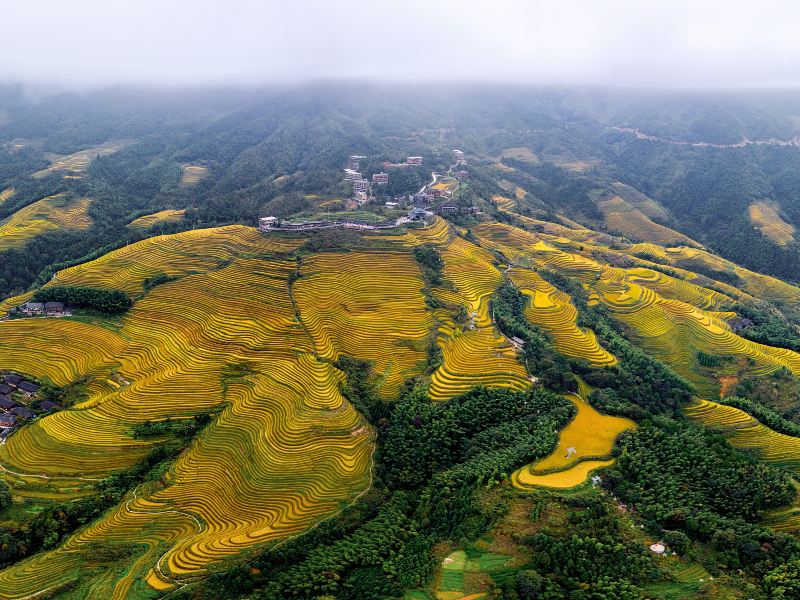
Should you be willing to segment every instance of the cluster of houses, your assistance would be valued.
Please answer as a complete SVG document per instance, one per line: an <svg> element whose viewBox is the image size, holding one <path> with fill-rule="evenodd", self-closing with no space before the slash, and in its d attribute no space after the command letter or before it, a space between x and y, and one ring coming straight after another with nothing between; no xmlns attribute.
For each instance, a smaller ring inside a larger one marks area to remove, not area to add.
<svg viewBox="0 0 800 600"><path fill-rule="evenodd" d="M70 310L61 302L26 302L15 309L16 313L23 316L67 316L71 314Z"/></svg>
<svg viewBox="0 0 800 600"><path fill-rule="evenodd" d="M344 179L352 184L353 192L353 208L363 205L370 200L370 193L372 190L372 186L385 186L389 180L389 174L385 172L374 173L371 178L371 182L363 176L360 170L360 162L366 158L364 155L351 155L349 158L349 164L344 170ZM408 156L405 163L398 163L384 162L385 169L405 167L422 164L423 157L419 156Z"/></svg>
<svg viewBox="0 0 800 600"><path fill-rule="evenodd" d="M15 374L6 374L0 380L0 439L4 439L8 435L19 425L36 417L43 413L47 413L60 408L57 403L47 400L42 401L37 404L37 410L33 410L29 405L35 398L40 388L39 384Z"/></svg>

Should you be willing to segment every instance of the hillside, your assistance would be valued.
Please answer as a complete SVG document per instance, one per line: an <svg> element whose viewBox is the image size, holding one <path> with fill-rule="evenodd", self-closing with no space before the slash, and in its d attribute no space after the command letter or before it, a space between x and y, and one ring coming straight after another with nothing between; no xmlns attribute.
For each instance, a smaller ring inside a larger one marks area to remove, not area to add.
<svg viewBox="0 0 800 600"><path fill-rule="evenodd" d="M54 100L10 102L0 135L0 446L0 600L110 598L376 600L390 598L444 600L789 598L800 568L800 275L794 261L796 217L789 191L797 147L738 145L709 118L702 100L694 110L634 97L611 112L579 91L510 89L505 100L488 89L449 104L436 92L336 87L235 94L126 100L109 91L101 112L78 97L64 97L64 124L50 127ZM735 122L749 135L789 133L787 120L753 107Z"/></svg>

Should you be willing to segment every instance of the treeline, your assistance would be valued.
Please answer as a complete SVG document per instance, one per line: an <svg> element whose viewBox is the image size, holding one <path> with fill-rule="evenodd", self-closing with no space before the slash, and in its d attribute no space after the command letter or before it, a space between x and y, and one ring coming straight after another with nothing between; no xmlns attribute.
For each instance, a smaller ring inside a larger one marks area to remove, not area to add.
<svg viewBox="0 0 800 600"><path fill-rule="evenodd" d="M759 343L775 347L786 348L800 353L800 331L797 326L789 321L781 312L765 303L752 303L738 303L732 307L743 318L751 322L737 331L738 335Z"/></svg>
<svg viewBox="0 0 800 600"><path fill-rule="evenodd" d="M189 440L184 439L158 445L133 467L108 477L97 484L96 493L84 498L45 507L28 522L21 524L11 524L7 521L0 525L0 568L9 565L41 551L56 547L78 528L92 522L98 518L107 510L120 502L126 493L143 482L159 481L168 467L185 447ZM0 489L0 511L2 507L2 489Z"/></svg>
<svg viewBox="0 0 800 600"><path fill-rule="evenodd" d="M529 372L538 378L540 383L549 389L573 392L578 391L578 381L572 369L580 370L579 360L571 362L556 350L549 335L538 327L527 321L524 316L524 308L530 300L509 282L505 282L493 295L490 308L495 322L502 333L509 337L518 337L526 342L523 348L525 364Z"/></svg>
<svg viewBox="0 0 800 600"><path fill-rule="evenodd" d="M39 302L61 302L71 307L91 310L112 315L117 315L126 312L133 304L132 300L122 291L80 286L52 286L38 289L33 296L33 300Z"/></svg>
<svg viewBox="0 0 800 600"><path fill-rule="evenodd" d="M426 584L436 567L432 551L434 544L447 539L478 539L504 510L502 505L479 502L475 492L506 478L514 468L548 454L556 444L558 431L573 417L575 407L559 395L539 389L524 393L501 389L477 388L446 403L433 403L422 388L409 386L395 404L386 406L376 422L378 428L377 477L372 491L343 514L312 531L256 558L246 567L234 567L178 594L185 598L232 598L248 591L255 598L317 598L329 593L340 600L376 600L401 596L405 590ZM374 401L352 398L368 390L365 377L349 384L348 394L358 405L370 407Z"/></svg>
<svg viewBox="0 0 800 600"><path fill-rule="evenodd" d="M764 511L788 505L797 495L787 471L768 466L733 448L721 437L686 422L661 418L641 425L637 430L623 434L619 442L619 454L615 466L607 473L605 484L615 492L623 502L634 508L647 529L653 532L681 532L689 538L710 546L716 554L715 564L705 566L713 571L742 568L759 577L800 553L800 543L793 537L759 526Z"/></svg>

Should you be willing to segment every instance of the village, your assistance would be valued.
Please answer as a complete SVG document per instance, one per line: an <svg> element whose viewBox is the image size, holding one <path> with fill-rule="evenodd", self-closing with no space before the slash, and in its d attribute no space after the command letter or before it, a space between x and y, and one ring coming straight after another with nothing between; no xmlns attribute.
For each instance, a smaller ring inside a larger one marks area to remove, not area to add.
<svg viewBox="0 0 800 600"><path fill-rule="evenodd" d="M259 230L264 231L298 231L335 228L345 228L361 230L373 230L390 229L412 222L425 222L435 215L474 214L478 212L477 207L463 207L452 201L460 184L468 179L469 172L464 169L466 162L463 151L456 149L452 151L452 163L446 174L431 172L431 182L424 185L415 193L397 195L382 203L387 209L406 210L406 215L379 222L371 222L349 218L316 220L304 220L297 222L281 220L274 216L259 217ZM361 162L368 158L363 155L351 155L343 176L352 188L352 195L345 204L350 211L377 202L380 189L389 183L392 170L422 166L423 156L409 156L401 163L383 162L384 171L372 174L370 182L360 171Z"/></svg>
<svg viewBox="0 0 800 600"><path fill-rule="evenodd" d="M72 316L72 310L61 302L41 302L29 301L17 307L11 312L11 316L22 317L35 317L39 316L56 317Z"/></svg>
<svg viewBox="0 0 800 600"><path fill-rule="evenodd" d="M43 400L39 398L41 386L35 382L13 373L6 373L0 377L0 444L5 443L7 437L20 426L42 415L60 409L60 405L49 400Z"/></svg>

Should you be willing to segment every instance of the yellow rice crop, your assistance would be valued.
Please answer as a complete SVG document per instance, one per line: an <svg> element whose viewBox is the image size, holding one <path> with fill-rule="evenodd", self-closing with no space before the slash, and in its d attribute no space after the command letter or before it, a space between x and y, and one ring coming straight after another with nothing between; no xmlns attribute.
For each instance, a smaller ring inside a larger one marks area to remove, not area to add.
<svg viewBox="0 0 800 600"><path fill-rule="evenodd" d="M794 236L795 230L794 226L784 221L780 216L778 212L779 207L776 203L768 201L759 201L749 205L748 209L751 222L762 234L774 242L780 245L785 245L794 241Z"/></svg>
<svg viewBox="0 0 800 600"><path fill-rule="evenodd" d="M508 272L512 282L530 299L525 309L525 316L530 322L539 326L550 335L557 350L566 356L584 359L594 366L601 366L615 364L616 358L600 346L593 331L580 329L577 325L577 310L571 301L569 295L555 288L533 271L518 269L514 269Z"/></svg>
<svg viewBox="0 0 800 600"><path fill-rule="evenodd" d="M59 157L52 161L51 167L35 172L33 178L40 178L55 172L64 172L66 177L74 177L87 169L89 165L95 158L112 154L117 152L121 149L130 144L131 140L115 140L90 149L82 150L66 156Z"/></svg>
<svg viewBox="0 0 800 600"><path fill-rule="evenodd" d="M431 315L426 311L422 292L423 282L418 268L410 253L354 253L317 254L304 262L300 276L293 288L298 307L318 353L326 358L335 359L342 353L373 361L374 368L382 377L381 393L392 398L406 378L419 372L419 365L425 361L425 345L432 323Z"/></svg>
<svg viewBox="0 0 800 600"><path fill-rule="evenodd" d="M609 229L629 238L637 240L643 240L663 244L681 243L694 245L693 241L685 235L667 227L654 222L646 215L619 196L614 197L599 201L598 205L604 216L604 220Z"/></svg>
<svg viewBox="0 0 800 600"><path fill-rule="evenodd" d="M198 165L184 164L186 165L182 165L182 174L180 182L183 185L193 185L197 183L208 174L208 168L204 166Z"/></svg>
<svg viewBox="0 0 800 600"><path fill-rule="evenodd" d="M183 209L167 209L161 211L140 217L132 221L128 225L129 227L138 228L148 228L156 224L161 223L177 222L182 220L186 211Z"/></svg>
<svg viewBox="0 0 800 600"><path fill-rule="evenodd" d="M92 221L88 214L90 199L84 198L70 201L65 195L55 195L40 200L20 209L0 224L0 251L22 246L31 239L48 231L59 229L71 229L75 230L86 229L91 225Z"/></svg>
<svg viewBox="0 0 800 600"><path fill-rule="evenodd" d="M170 470L161 489L146 486L87 528L72 536L61 546L0 572L0 597L26 596L80 577L81 594L102 597L125 597L134 579L146 579L154 588L167 588L257 544L298 534L335 512L369 486L373 431L338 391L344 376L328 363L317 359L288 294L288 280L296 267L295 260L260 258L286 246L241 227L229 227L183 235L184 244L172 245L175 236L163 236L156 245L132 246L116 253L116 268L126 270L139 286L149 268L175 272L180 267L184 278L156 287L125 316L119 335L104 328L64 319L25 319L0 323L1 368L10 368L65 384L81 373L105 379L115 370L123 386L91 385L92 397L78 410L62 410L25 427L0 448L0 461L7 470L16 495L36 497L33 475L45 474L61 485L63 498L84 481L134 464L156 440L134 440L129 427L145 420L185 417L226 405ZM91 544L116 540L141 546L114 571L92 569ZM98 271L113 277L108 257L72 271L69 280L77 285L101 280ZM247 364L243 379L225 379L230 364ZM204 236L208 255L203 258L199 241Z"/></svg>
<svg viewBox="0 0 800 600"><path fill-rule="evenodd" d="M177 277L219 268L236 257L265 256L293 251L302 244L302 240L263 235L257 229L238 225L233 225L214 229L192 230L177 234L152 237L109 253L95 260L58 272L54 279L55 285L83 285L118 289L130 293L141 292L144 281L160 274Z"/></svg>
<svg viewBox="0 0 800 600"><path fill-rule="evenodd" d="M577 395L568 394L564 396L571 400L578 410L575 417L560 434L558 446L549 456L533 464L521 468L511 476L515 486L525 489L531 486L572 487L583 482L590 471L601 466L607 466L615 462L608 459L617 438L622 432L635 427L635 423L629 419L601 414Z"/></svg>

